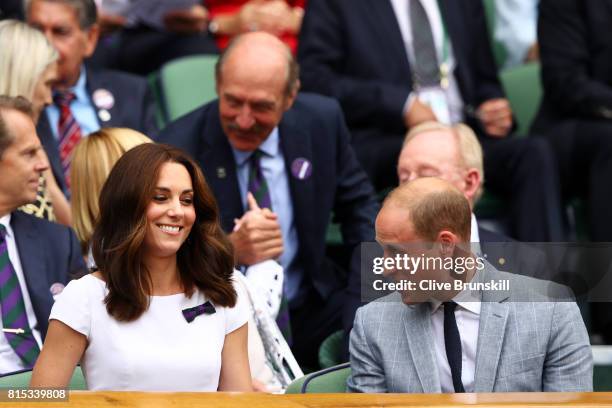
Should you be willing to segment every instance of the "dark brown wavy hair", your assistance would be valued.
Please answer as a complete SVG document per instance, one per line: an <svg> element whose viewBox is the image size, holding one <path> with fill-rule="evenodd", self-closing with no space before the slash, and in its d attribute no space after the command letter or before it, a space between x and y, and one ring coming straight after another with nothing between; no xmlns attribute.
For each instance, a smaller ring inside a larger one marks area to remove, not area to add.
<svg viewBox="0 0 612 408"><path fill-rule="evenodd" d="M144 144L127 151L115 164L102 189L99 203L100 213L92 238L92 249L94 260L107 285L109 292L104 299L108 313L119 321L134 321L148 309L152 286L149 274L143 263L143 244L147 229L146 210L153 197L162 165L169 162L179 163L186 168L191 177L194 196L193 202L196 218L190 234L177 253L177 265L185 294L190 297L196 288L200 290L212 301L221 306L234 307L237 296L231 281L233 269L233 252L231 244L220 226L216 201L199 167L186 153L169 145L157 144Z"/></svg>

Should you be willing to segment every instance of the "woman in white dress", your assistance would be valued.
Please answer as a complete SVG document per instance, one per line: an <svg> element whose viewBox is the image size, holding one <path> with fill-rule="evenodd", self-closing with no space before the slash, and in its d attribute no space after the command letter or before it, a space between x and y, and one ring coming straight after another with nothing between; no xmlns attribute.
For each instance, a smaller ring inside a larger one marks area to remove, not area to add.
<svg viewBox="0 0 612 408"><path fill-rule="evenodd" d="M92 239L93 257L100 271L71 282L57 299L51 314L49 328L42 351L34 370L31 383L32 387L66 387L76 365L80 360L89 390L205 391L250 391L251 387L247 349L247 310L240 290L236 290L232 282L233 260L231 246L219 226L216 203L197 165L180 150L166 145L144 144L130 150L116 163L102 190L100 198L100 217Z"/></svg>

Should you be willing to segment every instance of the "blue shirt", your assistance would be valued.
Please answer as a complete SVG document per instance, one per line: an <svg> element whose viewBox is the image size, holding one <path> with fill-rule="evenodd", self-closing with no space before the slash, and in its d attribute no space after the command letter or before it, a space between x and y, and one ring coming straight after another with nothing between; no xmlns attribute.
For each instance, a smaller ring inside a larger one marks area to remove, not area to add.
<svg viewBox="0 0 612 408"><path fill-rule="evenodd" d="M69 89L75 94L75 99L71 102L70 107L73 115L76 121L79 125L81 129L81 135L84 137L90 133L100 129L100 125L97 117L97 113L92 103L86 87L87 79L85 68L82 66L79 78L75 86ZM46 108L46 113L49 120L50 126L55 139L59 141L58 130L59 116L60 116L58 107L52 104Z"/></svg>
<svg viewBox="0 0 612 408"><path fill-rule="evenodd" d="M279 260L285 271L284 292L290 302L297 296L303 276L303 271L295 262L298 246L297 233L294 220L293 209L289 187L289 182L284 159L279 143L279 131L276 127L259 147L263 154L260 162L263 174L268 185L273 212L277 214L284 245L284 251ZM237 167L237 174L240 192L244 208L248 210L247 200L249 167L249 162L252 152L245 152L232 148Z"/></svg>

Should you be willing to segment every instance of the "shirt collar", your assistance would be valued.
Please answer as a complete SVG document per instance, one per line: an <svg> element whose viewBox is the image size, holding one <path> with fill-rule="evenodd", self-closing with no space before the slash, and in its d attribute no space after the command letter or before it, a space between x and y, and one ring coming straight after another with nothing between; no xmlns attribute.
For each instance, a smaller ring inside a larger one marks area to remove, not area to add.
<svg viewBox="0 0 612 408"><path fill-rule="evenodd" d="M463 290L456 295L452 300L463 308L477 315L480 315L482 298L482 293L478 291ZM431 306L431 315L438 311L443 302L436 299L430 299L429 302ZM478 269L470 282L480 282L482 279L482 275Z"/></svg>
<svg viewBox="0 0 612 408"><path fill-rule="evenodd" d="M84 65L82 65L80 70L80 74L78 79L75 85L69 89L75 96L76 101L84 102L88 102L87 88L86 90L87 74Z"/></svg>
<svg viewBox="0 0 612 408"><path fill-rule="evenodd" d="M6 229L7 233L7 237L10 238L12 237L12 230L10 225L11 217L11 213L7 214L7 215L0 217L0 224L2 224Z"/></svg>
<svg viewBox="0 0 612 408"><path fill-rule="evenodd" d="M270 134L266 139L258 148L260 150L266 155L270 157L274 157L278 154L279 148L279 134L278 127L275 127ZM235 149L232 145L232 149L237 165L240 166L244 165L251 156L253 152L251 151L242 151Z"/></svg>
<svg viewBox="0 0 612 408"><path fill-rule="evenodd" d="M478 224L475 216L473 212L471 215L471 233L470 242L473 243L479 243L480 241L479 235Z"/></svg>

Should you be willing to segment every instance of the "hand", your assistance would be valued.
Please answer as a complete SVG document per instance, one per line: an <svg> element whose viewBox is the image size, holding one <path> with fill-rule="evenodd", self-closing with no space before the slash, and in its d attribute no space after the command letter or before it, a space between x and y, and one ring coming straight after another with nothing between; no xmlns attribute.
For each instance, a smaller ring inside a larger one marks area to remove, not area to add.
<svg viewBox="0 0 612 408"><path fill-rule="evenodd" d="M272 0L261 4L256 11L256 17L259 29L277 35L281 34L289 29L292 19L292 11L288 4L283 0Z"/></svg>
<svg viewBox="0 0 612 408"><path fill-rule="evenodd" d="M283 253L283 241L277 215L267 208L261 209L257 204L252 194L248 193L247 197L249 209L240 219L235 220L235 225L234 230L229 236L234 248L236 263L243 265L252 265L270 259L276 259Z"/></svg>
<svg viewBox="0 0 612 408"><path fill-rule="evenodd" d="M534 62L540 61L539 60L539 46L537 42L535 42L529 48L524 60L525 63Z"/></svg>
<svg viewBox="0 0 612 408"><path fill-rule="evenodd" d="M477 116L481 122L487 134L497 138L503 138L507 136L512 126L512 112L508 100L504 98L498 98L484 101L477 110Z"/></svg>
<svg viewBox="0 0 612 408"><path fill-rule="evenodd" d="M206 30L208 22L208 11L202 6L197 4L188 9L171 11L165 14L164 19L164 23L166 30L177 33L184 34L190 34L202 32Z"/></svg>
<svg viewBox="0 0 612 408"><path fill-rule="evenodd" d="M413 127L427 121L438 121L434 113L429 106L420 101L417 96L414 100L412 104L406 113L405 112L404 120L406 127L409 128Z"/></svg>

